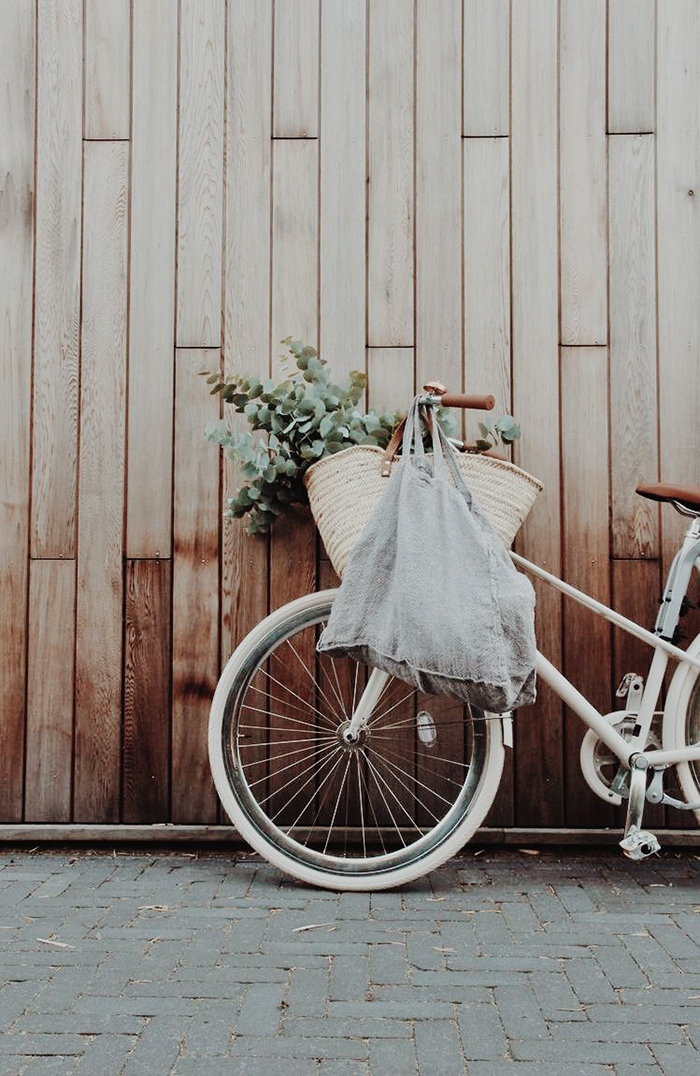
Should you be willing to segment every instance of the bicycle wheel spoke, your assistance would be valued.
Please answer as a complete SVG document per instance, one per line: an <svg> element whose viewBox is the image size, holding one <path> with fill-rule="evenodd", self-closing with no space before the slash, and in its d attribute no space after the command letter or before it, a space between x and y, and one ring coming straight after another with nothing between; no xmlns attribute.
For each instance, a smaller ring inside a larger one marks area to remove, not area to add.
<svg viewBox="0 0 700 1076"><path fill-rule="evenodd" d="M302 816L311 804L315 795L317 795L321 788L330 778L337 768L342 762L342 754L333 764L324 777L317 789L313 790L311 796L297 816L295 820L287 829L288 834L297 824ZM310 778L303 784L302 788L306 786L312 778ZM342 749L338 747L338 753ZM290 803L294 800L289 800Z"/></svg>
<svg viewBox="0 0 700 1076"><path fill-rule="evenodd" d="M367 857L366 840L364 817L363 800L360 765L359 752L355 752L355 758L357 771L358 789L358 798L360 814L360 823L362 838L363 854L365 858Z"/></svg>
<svg viewBox="0 0 700 1076"><path fill-rule="evenodd" d="M276 756L271 756L266 760L269 764L274 761L288 758L292 755L299 754L302 750L304 754L303 758L296 759L287 765L273 771L276 778L282 773L293 767L297 767L308 759L317 756L317 751L304 748L297 751L289 752ZM267 774L253 782L249 782L249 788L252 788L269 778ZM249 765L259 765L258 761Z"/></svg>
<svg viewBox="0 0 700 1076"><path fill-rule="evenodd" d="M373 727L380 722L382 718L386 716L408 699L415 693L415 688L413 688L396 703L381 714L377 715L375 719L368 724L368 727Z"/></svg>
<svg viewBox="0 0 700 1076"><path fill-rule="evenodd" d="M394 791L382 776L367 755L365 754L369 766L375 777L375 781L380 780L387 790L393 797L400 808L415 828L419 828L415 824L415 822L408 811L403 805L396 795ZM401 838L402 842L405 847L405 843L387 801L381 792L382 796L386 805L395 827Z"/></svg>
<svg viewBox="0 0 700 1076"><path fill-rule="evenodd" d="M331 666L337 687L337 691L329 677L329 683L338 701L343 717L347 720L348 716L342 696L342 689L338 675L336 664L335 660L332 655L328 655L330 659Z"/></svg>
<svg viewBox="0 0 700 1076"><path fill-rule="evenodd" d="M325 701L334 717L340 722L342 719L335 711L328 697L314 676L289 639L285 639L285 643L292 651L309 678L313 687L316 688ZM275 650L272 656L275 656L282 664L282 660Z"/></svg>
<svg viewBox="0 0 700 1076"><path fill-rule="evenodd" d="M291 722L316 730L317 726L314 722L306 721L296 718L290 717L287 715L259 707L255 707L247 703L243 703L241 708L246 709L280 719L286 722Z"/></svg>
<svg viewBox="0 0 700 1076"><path fill-rule="evenodd" d="M274 796L278 796L286 788L310 771L314 770L316 766L316 760L307 767L299 772L295 773L288 781L279 788L275 789L271 792L262 800L258 801L261 806ZM341 750L340 745L336 748L330 747L323 749L323 754L327 757L337 751ZM287 802L291 802L296 797L291 797L293 798ZM310 778L313 779L313 771ZM305 787L307 781L301 788ZM299 793L295 793L296 796Z"/></svg>
<svg viewBox="0 0 700 1076"><path fill-rule="evenodd" d="M311 710L318 714L322 719L328 723L331 728L336 727L328 716L323 713L310 703L306 703L304 699L285 684L278 680L267 670L261 669L261 672L284 690L287 691L306 705L307 709L300 712L307 712L307 710ZM291 705L293 704L288 704L294 709L302 709ZM283 702L284 706L287 704Z"/></svg>
<svg viewBox="0 0 700 1076"><path fill-rule="evenodd" d="M452 806L451 801L442 796L412 774L395 764L375 750L375 753L384 763L390 770L395 778L409 791L418 805L422 807L438 822L438 818L429 809L426 804L422 802L416 794L401 778L399 774L406 776L416 784L425 789L437 798L440 799L450 807Z"/></svg>
<svg viewBox="0 0 700 1076"><path fill-rule="evenodd" d="M416 756L414 752L414 759L418 757L420 762L421 770L436 775L440 781L445 781L459 788L463 788L463 782L450 777L442 771L428 765L424 754ZM411 762L411 757L396 751L393 755L407 762ZM434 756L431 754L427 756L431 761ZM375 738L373 735L372 744Z"/></svg>
<svg viewBox="0 0 700 1076"><path fill-rule="evenodd" d="M248 749L257 747L270 746L279 746L289 744L296 744L312 742L317 743L317 737L304 737L287 740L281 740L277 739L265 741L253 741L249 743L241 743L238 747ZM328 737L328 740L337 742L336 737Z"/></svg>
<svg viewBox="0 0 700 1076"><path fill-rule="evenodd" d="M351 753L348 754L345 770L341 779L340 785L331 821L328 827L326 839L323 849L323 853L326 854L335 819L350 765L351 759ZM347 839L347 827L346 829L346 841Z"/></svg>

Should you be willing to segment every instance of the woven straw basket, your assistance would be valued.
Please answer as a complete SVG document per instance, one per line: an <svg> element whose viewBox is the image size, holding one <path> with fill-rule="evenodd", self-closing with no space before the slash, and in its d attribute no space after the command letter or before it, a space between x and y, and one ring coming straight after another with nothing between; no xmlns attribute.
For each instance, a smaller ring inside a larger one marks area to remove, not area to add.
<svg viewBox="0 0 700 1076"><path fill-rule="evenodd" d="M367 523L388 481L379 471L384 452L380 447L357 445L324 458L310 467L304 477L312 512L330 559L337 574L342 577L351 551ZM470 490L506 545L510 546L543 486L537 479L509 462L479 454L465 453L459 455L458 464Z"/></svg>

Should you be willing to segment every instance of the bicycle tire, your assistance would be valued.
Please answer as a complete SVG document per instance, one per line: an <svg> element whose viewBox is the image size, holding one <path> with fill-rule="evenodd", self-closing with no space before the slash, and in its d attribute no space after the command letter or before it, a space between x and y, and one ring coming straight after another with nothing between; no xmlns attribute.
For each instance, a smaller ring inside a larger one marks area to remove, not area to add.
<svg viewBox="0 0 700 1076"><path fill-rule="evenodd" d="M680 665L676 670L670 684L663 719L663 747L667 750L677 750L700 741L700 672L696 667ZM688 803L700 803L700 761L687 761L676 764L676 773L682 793ZM700 634L687 647L688 656L700 658ZM700 810L695 810L693 814L700 825Z"/></svg>
<svg viewBox="0 0 700 1076"><path fill-rule="evenodd" d="M330 611L335 591L324 591L295 600L267 617L238 646L223 671L212 703L209 725L209 762L221 803L241 836L270 863L302 882L336 890L377 890L398 886L426 874L452 857L481 825L496 794L505 760L500 718L470 708L454 699L422 696L403 681L390 680L377 708L384 705L358 746L347 745L338 734L359 696L364 666L315 653L315 640ZM279 755L275 754L278 745L290 748ZM394 704L393 691L401 696Z"/></svg>

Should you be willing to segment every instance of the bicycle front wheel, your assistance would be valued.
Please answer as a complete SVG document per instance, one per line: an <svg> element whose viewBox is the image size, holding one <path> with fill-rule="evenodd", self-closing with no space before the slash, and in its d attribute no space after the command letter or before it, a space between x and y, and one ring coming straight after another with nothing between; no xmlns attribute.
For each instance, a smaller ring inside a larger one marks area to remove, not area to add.
<svg viewBox="0 0 700 1076"><path fill-rule="evenodd" d="M402 681L390 678L358 743L348 744L342 737L367 680L369 669L353 661L315 652L316 641L329 616L335 591L327 591L300 598L270 615L243 640L226 665L213 700L209 726L209 758L216 786L224 808L241 835L267 860L301 881L336 890L374 890L397 886L429 872L455 854L482 823L498 789L504 758L500 719L445 696L426 696Z"/></svg>

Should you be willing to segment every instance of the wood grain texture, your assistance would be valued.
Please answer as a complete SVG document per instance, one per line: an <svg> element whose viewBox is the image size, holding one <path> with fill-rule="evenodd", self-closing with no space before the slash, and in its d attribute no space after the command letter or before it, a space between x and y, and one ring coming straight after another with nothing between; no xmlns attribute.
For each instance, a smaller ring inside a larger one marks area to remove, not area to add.
<svg viewBox="0 0 700 1076"><path fill-rule="evenodd" d="M320 0L274 0L274 76L273 137L289 137L312 138L318 136L319 86L319 70Z"/></svg>
<svg viewBox="0 0 700 1076"><path fill-rule="evenodd" d="M169 561L149 560L128 560L126 566L126 580L124 678L123 785L122 821L128 823L169 821L170 816L169 791L170 762L171 584L171 565Z"/></svg>
<svg viewBox="0 0 700 1076"><path fill-rule="evenodd" d="M318 234L318 190L317 177L318 143L311 140L278 140L274 143L273 160L272 276L272 336L273 376L279 373L280 340L290 335L312 345L317 344ZM316 569L316 533L309 512L291 512L286 522L271 537L270 608L275 608L315 587Z"/></svg>
<svg viewBox="0 0 700 1076"><path fill-rule="evenodd" d="M82 353L77 591L75 753L74 821L118 820L120 808L120 752L122 697L123 536L126 393L128 144L121 142L93 142L85 144L85 192L83 244Z"/></svg>
<svg viewBox="0 0 700 1076"><path fill-rule="evenodd" d="M464 136L504 136L509 134L509 0L464 0L464 83L463 130Z"/></svg>
<svg viewBox="0 0 700 1076"><path fill-rule="evenodd" d="M414 237L413 233L414 175L413 151L414 135L414 95L413 62L415 45L413 0L375 0L369 7L368 158L368 222L367 245L368 307L368 343L372 346L409 346L413 344L414 318Z"/></svg>
<svg viewBox="0 0 700 1076"><path fill-rule="evenodd" d="M511 150L513 411L525 431L514 460L544 482L544 487L516 542L519 552L556 574L560 574L560 491L559 430L557 181L557 0L526 0L513 6L511 36L512 77ZM562 817L564 803L561 701L542 684L536 705L518 712L515 728L517 749L515 759L518 788L516 818L519 825L546 825ZM554 592L537 585L537 635L546 656L558 666L561 659L561 600Z"/></svg>
<svg viewBox="0 0 700 1076"><path fill-rule="evenodd" d="M653 132L655 128L654 102L655 94L655 17L655 0L608 0L608 133L623 133Z"/></svg>
<svg viewBox="0 0 700 1076"><path fill-rule="evenodd" d="M31 552L34 557L75 557L77 440L78 417L82 155L82 63L83 59L82 0L39 1L38 7L36 199L36 265Z"/></svg>
<svg viewBox="0 0 700 1076"><path fill-rule="evenodd" d="M234 0L228 11L228 77L226 155L225 308L224 367L227 374L243 370L267 377L270 365L271 238L270 207L271 192L272 0ZM266 615L268 606L268 539L245 535L242 521L226 521L222 538L222 661L226 659L247 632ZM224 495L232 497L238 479L232 462L224 460ZM240 421L230 408L229 421Z"/></svg>
<svg viewBox="0 0 700 1076"><path fill-rule="evenodd" d="M218 568L220 507L219 492L219 458L203 434L208 423L219 419L218 398L209 396L195 370L201 364L210 370L219 368L219 350L176 350L174 511L172 709L172 818L184 823L197 819L216 820L217 801L209 769L207 751L207 729L209 709L219 674L219 575Z"/></svg>
<svg viewBox="0 0 700 1076"><path fill-rule="evenodd" d="M465 384L467 392L493 394L496 400L494 416L511 411L510 278L509 142L503 138L464 139L464 208L465 312ZM480 416L474 414L467 416L470 435L476 434L476 422Z"/></svg>
<svg viewBox="0 0 700 1076"><path fill-rule="evenodd" d="M25 820L31 822L67 822L71 820L75 637L76 566L74 561L34 560L30 566L29 632L27 706Z"/></svg>
<svg viewBox="0 0 700 1076"><path fill-rule="evenodd" d="M179 347L216 347L220 346L222 248L224 110L225 52L225 6L223 0L181 0L180 32L178 241L177 306L176 342Z"/></svg>
<svg viewBox="0 0 700 1076"><path fill-rule="evenodd" d="M456 388L462 381L462 286L461 65L461 2L457 0L417 0L416 146L416 366L418 383L434 378Z"/></svg>
<svg viewBox="0 0 700 1076"><path fill-rule="evenodd" d="M326 0L322 5L321 42L321 81L322 97L320 153L320 352L331 361L336 378L365 366L366 317L365 308L365 226L366 210L365 101L367 34L365 3L349 3L345 0Z"/></svg>
<svg viewBox="0 0 700 1076"><path fill-rule="evenodd" d="M133 117L131 188L129 371L126 556L133 557L167 557L171 556L173 374L177 152L177 10L168 0L134 0Z"/></svg>
<svg viewBox="0 0 700 1076"><path fill-rule="evenodd" d="M700 98L700 6L687 0L676 3L658 0L657 147L658 327L660 398L660 472L662 482L698 484L697 458L700 452L700 380L697 375L700 352L700 305L697 301L697 284L700 279ZM663 510L663 556L665 569L688 523L669 508Z"/></svg>
<svg viewBox="0 0 700 1076"><path fill-rule="evenodd" d="M658 555L658 506L635 494L637 484L658 481L656 333L656 293L654 215L654 135L610 137L609 143L609 275L610 297L610 381L613 555L617 557L653 557Z"/></svg>
<svg viewBox="0 0 700 1076"><path fill-rule="evenodd" d="M130 84L131 0L85 0L85 107L84 138L89 139L128 139L130 135Z"/></svg>
<svg viewBox="0 0 700 1076"><path fill-rule="evenodd" d="M3 610L0 644L0 812L13 821L22 818L22 774L20 762L23 752L26 645L27 569L29 528L31 371L32 365L32 299L34 215L34 135L35 37L34 4L28 0L13 0L0 6L0 40L13 42L13 49L8 49L0 76L0 234L4 251L0 267L0 510L0 602Z"/></svg>
<svg viewBox="0 0 700 1076"><path fill-rule="evenodd" d="M406 411L415 392L414 361L414 348L391 348L369 347L367 365L368 373L368 407L379 413L384 412Z"/></svg>
<svg viewBox="0 0 700 1076"><path fill-rule="evenodd" d="M607 344L606 239L605 34L606 0L562 0L560 8L560 115L561 343L571 345Z"/></svg>
<svg viewBox="0 0 700 1076"><path fill-rule="evenodd" d="M605 604L610 605L610 582L608 516L609 506L607 390L608 381L607 348L562 348L561 360L562 428L562 450L565 479L563 489L564 579ZM609 712L612 702L610 686L611 658L611 628L607 622L573 601L566 601L564 620L564 673L601 713ZM578 751L586 728L576 715L566 711L566 737L567 825L602 825L611 820L610 806L591 794L580 773Z"/></svg>

